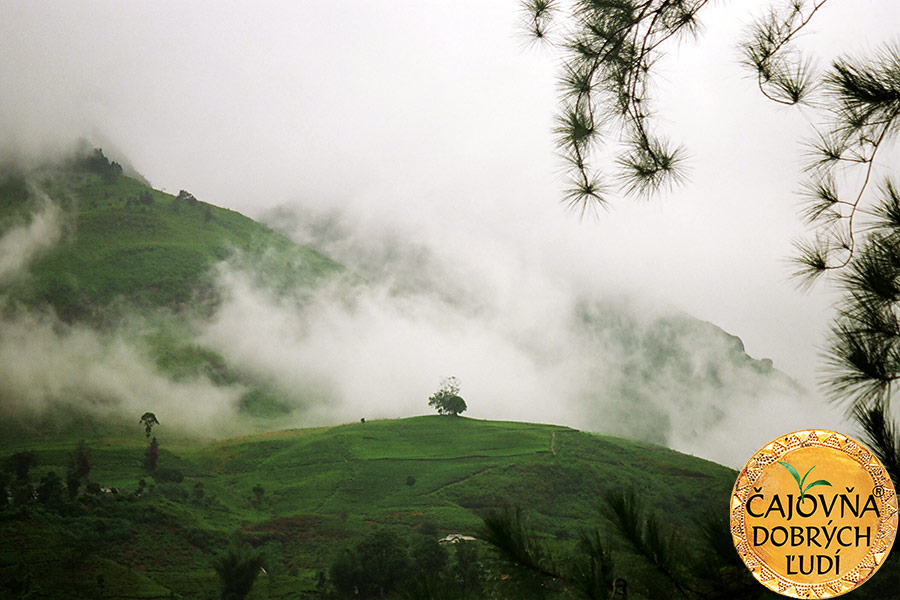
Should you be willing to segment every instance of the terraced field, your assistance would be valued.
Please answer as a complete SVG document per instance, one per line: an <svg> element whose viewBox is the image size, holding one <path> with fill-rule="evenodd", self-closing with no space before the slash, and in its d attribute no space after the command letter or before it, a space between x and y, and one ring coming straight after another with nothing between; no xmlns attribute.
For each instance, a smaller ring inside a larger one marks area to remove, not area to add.
<svg viewBox="0 0 900 600"><path fill-rule="evenodd" d="M651 506L668 506L667 516L674 525L688 525L708 508L723 504L736 474L730 469L660 447L548 425L483 421L457 417L428 416L271 433L225 440L168 439L163 425L154 430L161 444L159 468L176 470L184 476L181 483L154 481L140 467L146 442L140 425L100 425L87 420L57 421L30 429L20 422L5 422L0 456L33 449L39 458L29 477L36 483L51 470L64 477L68 457L82 438L91 451L90 480L106 488L118 488L119 494L86 495L72 514L60 514L34 503L1 511L0 580L9 594L12 582L27 580L40 597L56 597L63 590L73 598L155 598L174 594L187 598L215 598L218 583L209 562L234 533L268 549L274 558L270 579L257 586L254 597L293 598L303 591L314 595L316 573L326 569L338 550L378 529L392 529L405 536L424 529L473 535L487 511L506 505L522 506L535 528L552 543L566 545L583 528L602 523L599 498L605 490L640 484L640 492ZM144 479L146 486L140 496L133 495ZM259 504L253 488L263 488Z"/></svg>

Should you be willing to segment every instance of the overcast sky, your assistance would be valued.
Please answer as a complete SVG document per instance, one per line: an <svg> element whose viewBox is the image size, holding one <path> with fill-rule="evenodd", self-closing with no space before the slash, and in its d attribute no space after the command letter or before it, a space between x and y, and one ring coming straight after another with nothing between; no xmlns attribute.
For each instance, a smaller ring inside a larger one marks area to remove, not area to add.
<svg viewBox="0 0 900 600"><path fill-rule="evenodd" d="M801 154L797 141L809 132L802 114L766 103L739 64L735 41L764 2L721 2L708 12L701 42L682 46L663 66L657 95L662 127L687 146L690 156L691 182L654 202L620 201L595 220L579 221L559 203L563 185L551 133L557 98L554 53L529 46L520 32L517 2L454 1L200 2L5 2L0 3L0 149L35 155L63 147L84 135L122 153L157 187L173 192L186 188L202 200L257 216L274 206L294 202L348 210L371 222L396 223L444 243L450 252L489 264L495 254L541 268L554 281L596 294L634 294L652 303L666 303L742 337L751 356L772 358L776 366L809 385L814 381L831 298L824 288L801 294L788 278L792 239L803 230L795 214ZM900 9L892 0L832 1L814 21L806 40L826 62L836 52L863 53L895 35Z"/></svg>

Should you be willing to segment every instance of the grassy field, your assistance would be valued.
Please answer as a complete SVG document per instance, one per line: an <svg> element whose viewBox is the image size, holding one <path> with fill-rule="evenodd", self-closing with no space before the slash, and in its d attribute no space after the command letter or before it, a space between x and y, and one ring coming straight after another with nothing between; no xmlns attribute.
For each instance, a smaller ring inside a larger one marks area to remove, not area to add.
<svg viewBox="0 0 900 600"><path fill-rule="evenodd" d="M40 462L30 476L35 483L49 470L63 475L68 457L81 438L91 449L91 480L121 492L85 498L77 515L59 515L37 504L1 511L0 581L19 581L29 574L37 597L56 597L64 589L70 598L97 598L100 580L103 598L155 598L173 593L184 598L216 598L217 582L209 561L236 532L274 555L270 578L260 583L255 597L294 598L304 591L313 595L315 573L326 568L339 549L379 528L391 528L406 536L433 527L441 535L455 533L474 534L487 511L507 505L522 506L535 528L553 544L567 545L581 529L602 523L599 497L608 489L636 485L651 506L666 506L671 525L686 528L709 507L724 506L736 474L730 469L660 447L589 434L558 426L426 416L273 433L218 441L168 440L162 425L156 428L161 444L159 469L176 469L185 475L181 483L153 481L140 467L146 442L141 428L99 427L85 421L72 424L69 432L63 423L27 429L20 423L5 423L0 455L34 449ZM132 496L142 478L149 484L140 498ZM263 487L262 502L256 505L255 485Z"/></svg>

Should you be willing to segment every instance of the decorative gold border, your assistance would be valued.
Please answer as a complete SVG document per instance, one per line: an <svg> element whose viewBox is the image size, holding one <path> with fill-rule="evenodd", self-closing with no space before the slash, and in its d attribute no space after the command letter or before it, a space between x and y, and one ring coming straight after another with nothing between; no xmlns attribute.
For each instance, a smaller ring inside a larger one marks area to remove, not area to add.
<svg viewBox="0 0 900 600"><path fill-rule="evenodd" d="M733 542L744 563L758 581L772 591L791 598L830 598L852 591L871 577L888 555L897 533L898 523L898 503L895 489L882 464L869 450L848 436L830 430L816 430L796 431L777 438L759 450L747 463L737 478L730 501L730 520ZM752 486L764 469L788 452L801 447L813 447L817 446L840 450L853 459L872 476L876 486L880 486L884 491L880 497L882 518L870 551L860 562L843 577L827 582L813 585L794 582L774 572L751 548L745 535L744 506L750 494Z"/></svg>

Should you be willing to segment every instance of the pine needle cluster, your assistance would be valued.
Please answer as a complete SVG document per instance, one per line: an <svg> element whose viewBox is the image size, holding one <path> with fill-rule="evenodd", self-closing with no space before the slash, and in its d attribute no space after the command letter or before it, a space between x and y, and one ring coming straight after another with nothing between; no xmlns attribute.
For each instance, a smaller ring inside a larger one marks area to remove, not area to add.
<svg viewBox="0 0 900 600"><path fill-rule="evenodd" d="M526 29L534 39L547 42L562 52L563 60L560 77L561 103L555 132L560 153L565 162L568 180L565 201L570 207L582 213L607 204L609 194L616 190L628 196L646 196L684 179L684 150L657 133L652 123L652 72L663 47L679 36L694 34L698 27L696 14L709 0L577 0L564 16L554 0L524 0ZM609 145L617 149L613 173L605 173L591 160ZM552 36L554 21L562 21L563 35Z"/></svg>
<svg viewBox="0 0 900 600"><path fill-rule="evenodd" d="M813 229L812 240L798 244L797 275L810 283L828 271L841 270L851 265L872 232L877 230L881 241L872 241L881 246L891 241L883 237L884 225L900 217L900 210L896 205L894 184L886 177L887 165L876 160L884 148L894 144L900 129L900 48L887 46L873 56L839 58L821 78L825 111L825 123L817 129L813 141L808 144L807 182L804 187L802 214ZM872 263L871 247L864 261ZM883 180L879 190L873 182ZM876 221L873 229L872 216Z"/></svg>

